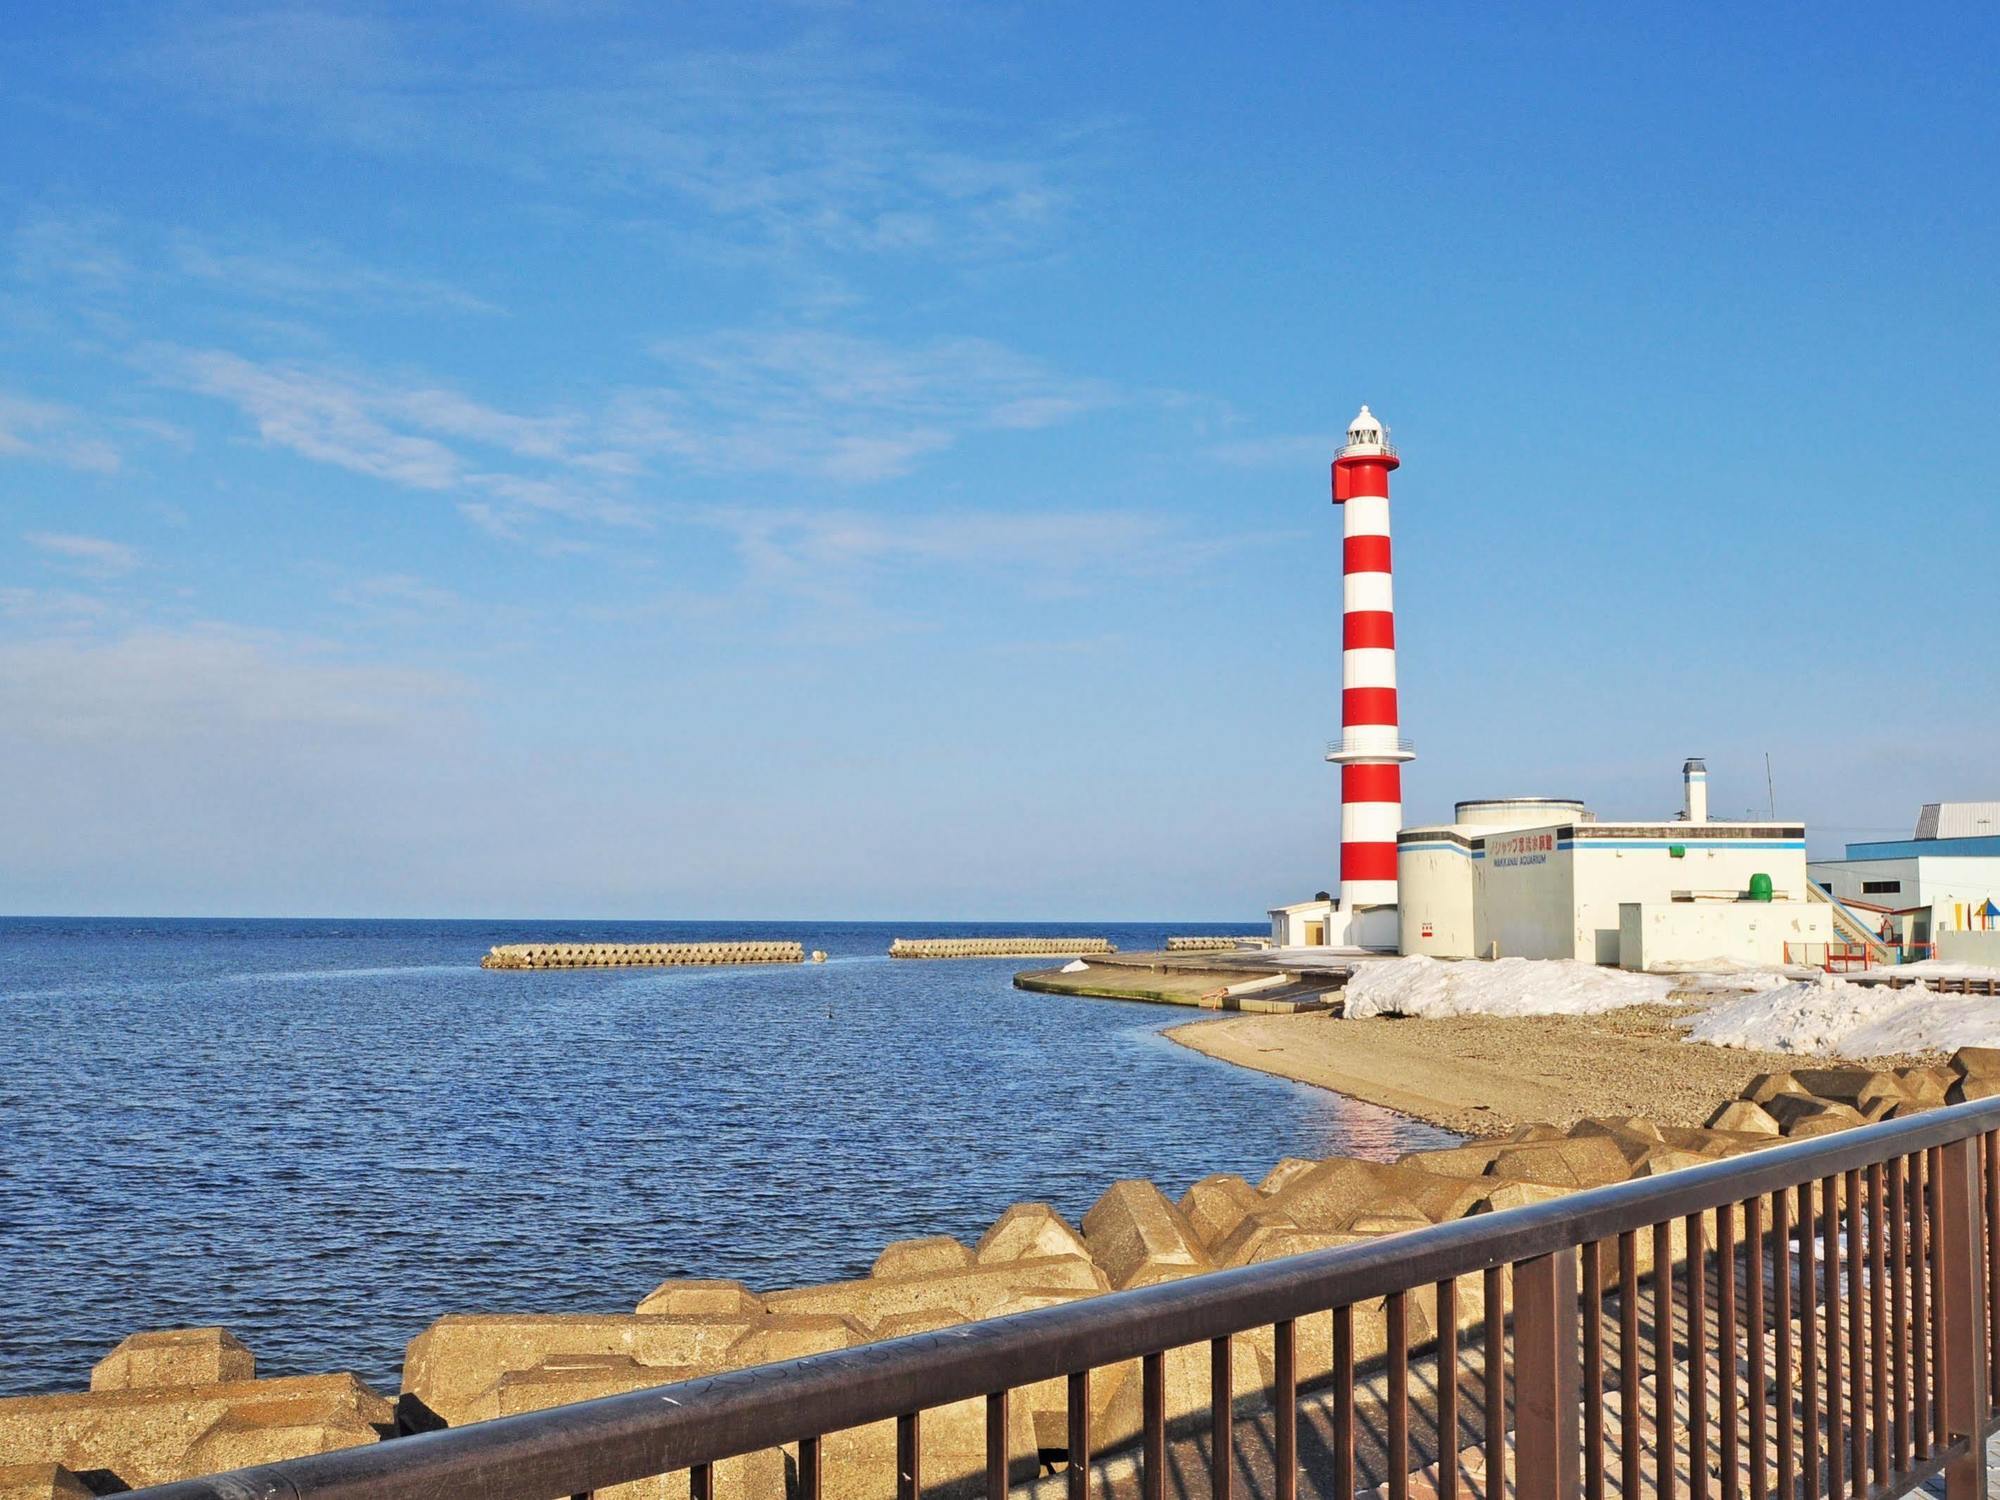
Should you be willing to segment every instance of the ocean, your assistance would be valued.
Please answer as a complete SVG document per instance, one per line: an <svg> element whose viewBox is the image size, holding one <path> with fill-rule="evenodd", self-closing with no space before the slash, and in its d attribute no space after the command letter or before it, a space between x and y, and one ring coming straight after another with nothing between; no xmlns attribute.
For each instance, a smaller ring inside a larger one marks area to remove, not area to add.
<svg viewBox="0 0 2000 1500"><path fill-rule="evenodd" d="M90 1366L129 1331L221 1323L252 1347L262 1375L350 1369L385 1393L396 1390L405 1342L448 1311L628 1311L662 1278L718 1275L776 1288L864 1274L885 1241L942 1232L973 1240L1010 1202L1047 1199L1075 1220L1114 1179L1149 1176L1172 1195L1211 1171L1259 1177L1283 1155L1388 1155L1452 1138L1363 1103L1212 1061L1160 1035L1199 1011L1024 993L1009 982L1031 960L890 961L890 938L988 933L1104 934L1122 949L1159 946L1170 932L1254 930L1239 924L181 920L0 918L0 1395L85 1388ZM483 972L477 961L497 941L723 941L757 935L829 952L826 965L690 970Z"/></svg>

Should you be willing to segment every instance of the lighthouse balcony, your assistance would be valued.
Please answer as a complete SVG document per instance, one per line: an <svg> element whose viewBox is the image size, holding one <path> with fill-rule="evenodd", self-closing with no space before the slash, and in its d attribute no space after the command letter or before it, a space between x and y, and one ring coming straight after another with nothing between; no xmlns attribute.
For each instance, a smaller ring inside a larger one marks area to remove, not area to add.
<svg viewBox="0 0 2000 1500"><path fill-rule="evenodd" d="M1405 762L1415 758L1416 753L1413 741L1388 731L1365 727L1344 730L1340 739L1325 742L1325 761L1342 764L1369 761Z"/></svg>

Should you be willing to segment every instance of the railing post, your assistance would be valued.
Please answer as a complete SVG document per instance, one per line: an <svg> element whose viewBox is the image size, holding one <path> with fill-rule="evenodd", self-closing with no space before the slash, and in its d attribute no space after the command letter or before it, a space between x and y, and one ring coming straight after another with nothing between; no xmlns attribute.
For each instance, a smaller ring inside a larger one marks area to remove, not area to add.
<svg viewBox="0 0 2000 1500"><path fill-rule="evenodd" d="M1948 1500L1984 1500L1986 1493L1985 1425L1988 1412L1987 1361L1981 1343L1986 1321L1978 1141L1976 1137L1954 1141L1942 1147L1942 1219L1937 1246L1939 1319L1942 1338L1938 1354L1945 1422L1952 1439L1970 1438L1969 1453L1951 1463L1946 1472Z"/></svg>
<svg viewBox="0 0 2000 1500"><path fill-rule="evenodd" d="M1577 1249L1571 1247L1515 1264L1513 1271L1515 1331L1515 1451L1517 1500L1576 1500L1580 1495L1580 1430L1579 1275ZM1493 1473L1496 1455L1487 1455L1488 1472Z"/></svg>

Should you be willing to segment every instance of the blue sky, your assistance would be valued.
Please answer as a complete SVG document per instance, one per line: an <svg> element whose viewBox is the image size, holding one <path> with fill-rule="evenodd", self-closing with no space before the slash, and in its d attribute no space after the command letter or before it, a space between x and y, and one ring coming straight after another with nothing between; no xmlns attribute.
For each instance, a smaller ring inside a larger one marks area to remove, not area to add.
<svg viewBox="0 0 2000 1500"><path fill-rule="evenodd" d="M1718 812L1762 808L1769 750L1781 812L1810 821L1816 847L1908 831L1921 800L2000 795L1996 574L1996 22L1987 8L1761 7L652 6L483 4L22 7L0 42L0 586L0 909L27 913L1240 918L1334 882L1339 564L1325 463L1360 400L1395 426L1398 602L1411 821L1480 794L1580 795L1612 817L1670 811L1684 754L1707 754Z"/></svg>

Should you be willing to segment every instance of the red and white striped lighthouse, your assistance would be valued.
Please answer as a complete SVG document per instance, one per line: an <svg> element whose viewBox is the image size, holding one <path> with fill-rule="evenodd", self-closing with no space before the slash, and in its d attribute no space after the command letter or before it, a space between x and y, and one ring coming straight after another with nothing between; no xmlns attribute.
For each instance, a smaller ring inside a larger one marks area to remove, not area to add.
<svg viewBox="0 0 2000 1500"><path fill-rule="evenodd" d="M1341 767L1340 909L1348 923L1357 907L1397 903L1397 836L1401 826L1401 766L1415 754L1399 733L1389 515L1389 475L1400 463L1385 426L1364 406L1347 431L1347 440L1332 464L1333 501L1344 511L1342 738L1329 747L1326 758Z"/></svg>

